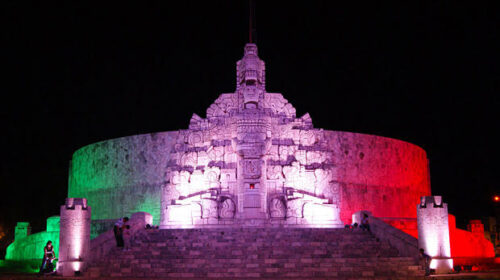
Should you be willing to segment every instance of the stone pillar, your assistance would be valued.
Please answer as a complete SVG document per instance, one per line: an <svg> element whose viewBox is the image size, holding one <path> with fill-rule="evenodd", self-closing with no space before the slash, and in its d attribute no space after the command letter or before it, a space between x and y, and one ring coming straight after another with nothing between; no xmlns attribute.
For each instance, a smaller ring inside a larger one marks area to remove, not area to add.
<svg viewBox="0 0 500 280"><path fill-rule="evenodd" d="M78 275L85 267L88 261L90 248L90 235L91 209L87 204L87 200L84 198L67 198L65 205L62 205L60 209L60 229L59 252L59 259L57 268L57 272L65 276L71 276Z"/></svg>
<svg viewBox="0 0 500 280"><path fill-rule="evenodd" d="M437 274L450 273L453 269L453 262L451 258L450 241L447 204L442 202L442 196L426 196L421 198L421 202L417 207L418 242L419 248L423 248L426 253L432 257L432 260L430 265L431 269L435 269Z"/></svg>
<svg viewBox="0 0 500 280"><path fill-rule="evenodd" d="M27 236L30 235L31 231L31 229L29 223L30 222L17 222L17 224L15 230L15 239L13 240L18 240Z"/></svg>

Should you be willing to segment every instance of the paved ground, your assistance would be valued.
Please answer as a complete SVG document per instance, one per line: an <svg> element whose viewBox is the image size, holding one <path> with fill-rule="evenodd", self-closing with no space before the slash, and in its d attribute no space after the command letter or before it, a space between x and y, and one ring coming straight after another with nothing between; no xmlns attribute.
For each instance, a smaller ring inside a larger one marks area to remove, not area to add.
<svg viewBox="0 0 500 280"><path fill-rule="evenodd" d="M500 279L500 271L492 271L488 272L475 272L454 274L442 275L432 275L429 277L425 277L425 279L443 280L460 279L466 280L467 279ZM29 280L33 279L44 280L57 279L72 280L82 280L87 278L85 277L73 277L51 276L41 276L34 274L1 274L0 279L19 280ZM145 278L122 278L119 280L145 280ZM399 279L406 279L404 278L396 278ZM223 278L228 280L230 278ZM373 279L377 279L375 276ZM258 278L252 278L254 280ZM117 279L116 277L112 279Z"/></svg>
<svg viewBox="0 0 500 280"><path fill-rule="evenodd" d="M451 279L500 279L500 271L492 271L488 272L471 272L469 273L465 272L456 274L438 275L432 275L432 279L440 280Z"/></svg>

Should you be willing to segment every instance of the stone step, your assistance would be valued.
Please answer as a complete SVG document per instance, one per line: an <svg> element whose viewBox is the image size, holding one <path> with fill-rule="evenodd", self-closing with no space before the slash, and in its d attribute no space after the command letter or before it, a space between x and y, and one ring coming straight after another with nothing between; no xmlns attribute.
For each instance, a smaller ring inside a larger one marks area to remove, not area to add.
<svg viewBox="0 0 500 280"><path fill-rule="evenodd" d="M398 254L393 248L384 246L368 246L365 248L341 248L329 246L319 247L313 247L304 245L304 247L293 247L276 249L271 247L251 247L253 246L244 247L238 246L221 248L215 247L146 247L141 246L137 247L132 247L129 252L124 252L124 255L146 251L158 253L166 253L168 252L175 253L198 252L206 254L221 253L233 255L239 255L243 252L247 252L251 254L256 254L265 255L263 254L281 255L293 252L296 254L310 254L314 255L329 254L337 254L339 255L353 253L364 253L371 252L375 253L378 251L385 251L388 253Z"/></svg>
<svg viewBox="0 0 500 280"><path fill-rule="evenodd" d="M409 262L413 262L413 258L378 256L374 256L370 258L362 257L349 257L326 253L319 251L315 254L307 255L301 253L285 255L285 254L274 255L258 253L250 253L242 251L234 252L231 254L227 254L219 256L215 254L205 254L200 251L186 251L181 255L176 253L174 254L168 254L168 252L157 252L153 251L149 252L138 252L129 251L125 252L115 252L111 253L116 256L110 260L115 261L141 259L159 260L163 259L167 259L172 256L177 261L204 259L225 259L244 260L249 261L253 259L276 259L280 260L284 259L297 260L295 259L313 258L321 260L333 260L336 262L343 263L351 261L360 262L364 262L375 261L380 263L383 262L398 262L402 261Z"/></svg>
<svg viewBox="0 0 500 280"><path fill-rule="evenodd" d="M329 270L337 270L348 267L356 269L359 268L367 268L377 270L387 270L392 269L396 270L401 269L414 269L415 264L407 263L380 263L368 264L364 263L354 264L343 264L327 262L319 262L314 259L302 259L295 262L291 261L281 262L278 260L269 259L262 262L253 262L237 263L228 261L221 263L217 263L205 261L175 263L177 262L120 262L107 262L107 268L114 268L138 266L144 267L157 268L167 267L172 268L199 268L203 267L232 268L303 268L308 267L325 268Z"/></svg>
<svg viewBox="0 0 500 280"><path fill-rule="evenodd" d="M168 267L155 268L141 267L125 267L118 269L96 270L93 271L100 271L102 275L110 275L114 273L120 273L125 274L138 272L147 275L159 273L171 273L175 272L180 273L194 273L206 275L211 272L214 273L249 273L247 272L256 273L262 272L282 274L289 272L293 272L295 273L306 272L330 273L334 272L340 275L354 275L359 274L359 275L371 273L373 275L367 275L365 276L392 275L396 275L403 276L401 275L414 276L421 276L424 272L415 270L406 270L390 271L359 268L346 267L338 270L333 270L322 268L311 267L302 269L286 268L288 269L270 267L264 268L257 267L255 268L211 268L207 271L200 269L192 268L176 269Z"/></svg>
<svg viewBox="0 0 500 280"><path fill-rule="evenodd" d="M382 277L389 277L389 279L401 278L406 277L403 279L424 279L424 273L416 274L408 274L403 271L392 273L387 273L381 274L371 271L332 271L334 272L328 271L279 271L270 269L254 271L213 271L209 272L183 271L154 271L142 272L137 270L125 269L119 272L112 272L108 274L95 274L91 277L114 277L118 278L129 277L160 278L168 277L179 278L244 278L248 277L251 278L255 277L260 278L278 278L282 277L291 278L328 278L332 277L336 278L369 279L365 277L378 277L375 279L379 279Z"/></svg>
<svg viewBox="0 0 500 280"><path fill-rule="evenodd" d="M292 228L271 229L267 228L262 229L260 228L230 229L231 228L224 229L218 228L220 229L171 229L167 231L163 230L148 230L147 234L152 238L159 236L170 238L181 237L199 237L202 239L208 239L213 236L217 236L221 238L236 238L239 236L253 236L256 238L270 238L305 237L310 238L319 237L323 238L324 237L333 239L344 238L348 238L366 235L366 231L359 230L349 231L342 229L319 229L319 232L318 229ZM265 229L265 233L261 231Z"/></svg>
<svg viewBox="0 0 500 280"><path fill-rule="evenodd" d="M424 273L420 266L415 265L413 258L401 257L397 256L397 251L386 243L380 242L367 232L338 229L255 229L204 229L144 230L131 239L131 251L111 250L109 258L92 265L88 272L89 277L109 277L115 279L127 277L152 278L285 278L386 279L402 279L422 278Z"/></svg>
<svg viewBox="0 0 500 280"><path fill-rule="evenodd" d="M273 260L267 260L263 263L252 263L238 264L232 263L228 264L223 262L221 263L213 262L209 263L205 262L191 263L147 263L113 264L106 266L106 271L111 273L116 272L124 272L130 269L136 272L146 273L153 272L190 272L199 270L201 271L222 272L246 272L273 271L277 273L309 271L316 272L340 272L345 274L345 272L358 272L371 271L376 275L380 274L384 275L389 271L406 275L421 275L420 267L410 264L376 264L352 265L325 263L317 263L316 260L303 259L295 263L292 262L280 263Z"/></svg>
<svg viewBox="0 0 500 280"><path fill-rule="evenodd" d="M202 272L254 272L265 271L269 272L272 271L277 273L310 271L315 272L347 272L358 273L366 271L370 271L378 275L383 275L396 273L407 275L421 275L423 272L415 270L411 270L410 267L401 267L397 269L393 268L390 272L387 268L383 269L379 269L358 267L340 267L336 268L316 267L259 267L195 267L197 266L189 267L190 266L182 267L173 267L169 266L161 267L151 267L138 265L137 267L132 266L130 267L110 267L102 272L103 274L108 273L123 272L127 271L147 273L166 272L191 272L195 271Z"/></svg>
<svg viewBox="0 0 500 280"><path fill-rule="evenodd" d="M319 243L321 242L307 242L299 243L291 241L275 242L244 241L243 240L229 241L224 242L216 241L215 240L210 243L197 243L197 240L193 239L194 240L184 240L176 242L154 241L148 241L147 243L140 241L132 240L132 244L136 244L138 246L152 246L175 247L181 246L196 247L201 247L205 246L214 247L220 247L231 246L231 244L236 244L235 246L249 245L260 246L284 246L282 245L297 247L305 246L305 245L317 247L325 246L329 245L339 247L343 247L358 246L359 240L354 242L336 242L330 241ZM367 245L385 244L384 242L374 241L369 241L364 243Z"/></svg>

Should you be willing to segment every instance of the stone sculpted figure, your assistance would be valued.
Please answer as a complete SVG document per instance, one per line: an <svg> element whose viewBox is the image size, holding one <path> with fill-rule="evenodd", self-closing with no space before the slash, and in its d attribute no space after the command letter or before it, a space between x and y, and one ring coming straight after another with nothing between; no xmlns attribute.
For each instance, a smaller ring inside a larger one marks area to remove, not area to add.
<svg viewBox="0 0 500 280"><path fill-rule="evenodd" d="M287 211L283 198L279 197L276 197L272 199L269 206L269 214L271 218L286 218L286 213Z"/></svg>
<svg viewBox="0 0 500 280"><path fill-rule="evenodd" d="M202 218L211 218L215 219L218 217L217 208L217 201L210 199L203 199L201 200L202 212Z"/></svg>
<svg viewBox="0 0 500 280"><path fill-rule="evenodd" d="M231 198L227 197L223 197L219 207L219 217L225 219L230 219L234 218L236 207L234 202Z"/></svg>

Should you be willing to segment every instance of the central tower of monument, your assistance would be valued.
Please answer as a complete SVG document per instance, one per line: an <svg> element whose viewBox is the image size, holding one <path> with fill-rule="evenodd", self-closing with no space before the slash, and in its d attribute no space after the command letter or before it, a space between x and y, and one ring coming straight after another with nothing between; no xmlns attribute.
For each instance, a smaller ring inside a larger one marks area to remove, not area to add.
<svg viewBox="0 0 500 280"><path fill-rule="evenodd" d="M266 208L266 200L265 181L262 180L262 174L265 174L264 167L264 157L268 149L271 134L271 119L264 113L265 75L265 69L264 62L259 59L257 55L257 47L253 44L247 44L245 47L245 53L243 59L237 62L237 86L236 92L238 96L238 109L235 115L236 127L236 132L235 145L238 156L238 169L237 176L240 178L238 192L238 216L244 218L261 218L265 216Z"/></svg>
<svg viewBox="0 0 500 280"><path fill-rule="evenodd" d="M337 227L342 225L339 216L340 197L338 187L330 182L335 171L332 161L332 153L325 141L323 130L315 129L308 114L296 119L295 108L279 93L267 93L265 87L265 63L259 59L257 45L250 43L245 46L243 58L237 62L236 81L236 92L223 94L208 108L205 120L193 113L188 130L180 130L170 155L166 175L166 183L162 190L160 227L165 228L219 226L229 225L268 226L276 225L318 227Z"/></svg>

